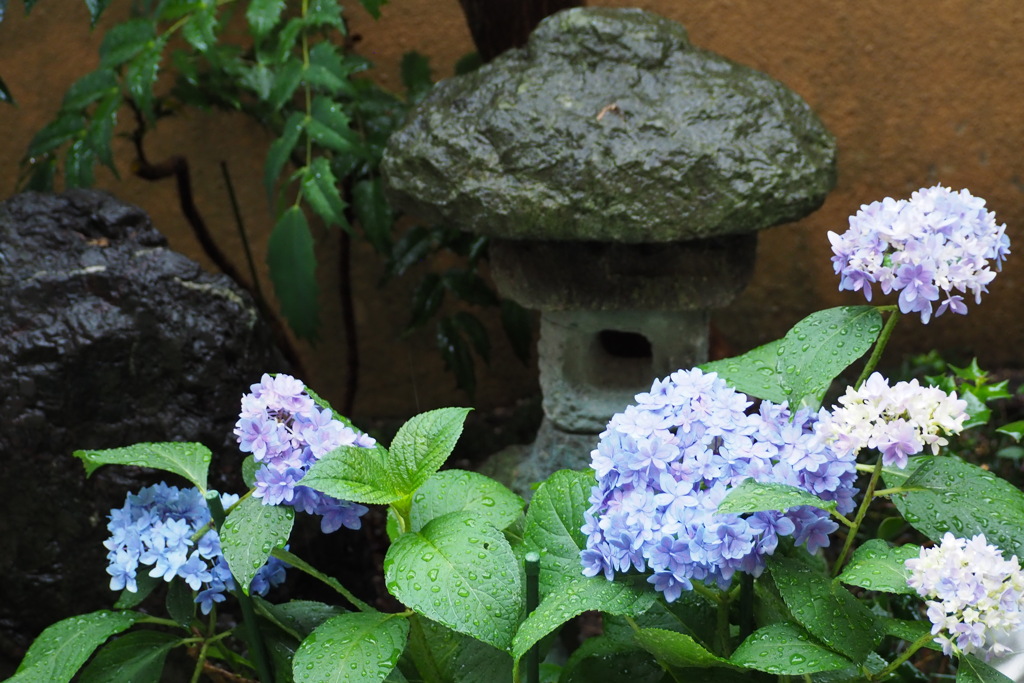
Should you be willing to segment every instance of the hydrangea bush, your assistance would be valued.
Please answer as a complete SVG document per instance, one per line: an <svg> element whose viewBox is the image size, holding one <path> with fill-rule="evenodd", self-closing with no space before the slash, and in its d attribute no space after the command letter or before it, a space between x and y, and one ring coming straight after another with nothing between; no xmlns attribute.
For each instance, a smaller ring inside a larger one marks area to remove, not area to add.
<svg viewBox="0 0 1024 683"><path fill-rule="evenodd" d="M955 435L984 423L986 401L1007 395L978 369L955 369L971 386L958 396L956 379L935 386L889 379L875 370L900 315L915 314L922 324L947 311L967 314L966 296L977 304L1009 251L1005 230L971 193L936 187L862 207L844 234L830 233L841 290L895 295L895 304L832 307L799 321L783 338L737 357L680 370L660 379L612 418L593 446L591 470L556 472L537 486L529 503L488 476L441 467L454 447L469 409L447 408L418 415L403 426L387 448L357 429L295 377L266 375L244 396L235 430L248 491L238 495L207 489L209 451L199 444L144 444L108 450L76 452L89 473L104 465L142 465L171 472L190 486L158 485L128 496L123 509L111 511L108 542L110 587L123 593L114 608L65 620L43 631L11 681L158 681L167 651L180 646L194 662L193 681L344 682L504 683L809 681L825 683L925 680L922 667L940 657L952 659L958 683L1005 683L997 667L1010 637L1024 625L1024 493L986 469L962 460L948 449ZM389 545L382 569L389 600L356 595L288 549L296 513L318 514L323 533L356 530L372 505L387 506ZM338 593L335 602L269 602L286 569L314 577ZM550 636L583 612L601 613L600 632L568 652ZM166 582L168 619L139 607L141 598ZM853 365L860 376L829 405L826 391ZM1024 427L1010 425L1002 433L1020 437Z"/></svg>

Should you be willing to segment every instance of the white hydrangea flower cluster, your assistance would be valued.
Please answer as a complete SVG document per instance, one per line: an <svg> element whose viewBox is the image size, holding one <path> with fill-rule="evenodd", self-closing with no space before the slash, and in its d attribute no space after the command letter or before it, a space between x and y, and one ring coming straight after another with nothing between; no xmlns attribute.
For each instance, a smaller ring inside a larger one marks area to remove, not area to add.
<svg viewBox="0 0 1024 683"><path fill-rule="evenodd" d="M1024 627L1024 574L1016 556L1006 561L998 547L987 544L984 534L979 534L968 540L946 533L938 546L922 549L919 557L906 560L904 565L909 574L907 583L926 599L927 615L933 625L931 631L946 655L972 654L987 659L1010 654L1010 649L996 640Z"/></svg>
<svg viewBox="0 0 1024 683"><path fill-rule="evenodd" d="M876 371L857 390L850 386L830 413L822 411L819 423L819 432L836 451L845 454L855 454L865 447L877 449L881 453L884 465L905 468L909 457L930 449L933 454L938 454L940 448L949 444L944 435L954 435L960 432L967 417L966 402L935 387L921 386L916 379L890 386L887 379Z"/></svg>

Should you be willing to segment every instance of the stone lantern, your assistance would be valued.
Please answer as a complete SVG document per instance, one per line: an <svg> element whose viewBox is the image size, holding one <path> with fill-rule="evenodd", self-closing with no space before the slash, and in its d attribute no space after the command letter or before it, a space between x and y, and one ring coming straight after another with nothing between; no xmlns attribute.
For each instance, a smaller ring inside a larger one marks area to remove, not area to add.
<svg viewBox="0 0 1024 683"><path fill-rule="evenodd" d="M519 454L513 479L519 489L561 467L586 467L604 424L656 378L706 361L710 311L729 304L747 283L754 265L757 230L799 219L818 207L834 183L834 139L799 95L767 76L691 45L683 26L642 10L576 8L553 15L539 25L525 48L508 51L476 72L441 82L389 142L382 166L393 204L421 218L491 237L491 271L501 294L541 313L539 361L545 420L529 454Z"/></svg>

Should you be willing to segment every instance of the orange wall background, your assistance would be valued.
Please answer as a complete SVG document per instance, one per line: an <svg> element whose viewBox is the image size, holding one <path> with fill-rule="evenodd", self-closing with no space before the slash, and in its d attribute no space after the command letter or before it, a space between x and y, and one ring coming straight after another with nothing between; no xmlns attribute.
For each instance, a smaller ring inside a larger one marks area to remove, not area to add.
<svg viewBox="0 0 1024 683"><path fill-rule="evenodd" d="M847 218L861 205L887 196L906 197L919 187L941 183L985 197L1000 222L1007 222L1012 252L1024 234L1024 7L1018 0L869 0L825 3L818 0L707 0L698 3L675 0L605 1L603 6L639 6L685 24L694 44L766 72L803 96L838 138L838 185L821 209L803 221L762 232L756 271L750 286L732 306L714 315L714 324L737 353L778 337L807 313L827 306L862 303L858 295L838 292L826 232L845 230ZM0 197L14 193L19 160L33 134L53 116L68 85L95 66L103 29L127 15L126 2L116 2L98 28L90 32L84 4L65 0L42 0L26 18L19 3L11 3L0 27L0 73L20 105L0 107ZM355 253L356 311L363 359L355 415L400 416L442 405L468 403L441 366L430 329L400 338L414 281L408 278L377 288L381 268L367 247ZM272 220L261 182L262 156L272 137L241 115L189 111L160 123L146 150L153 161L183 153L190 161L198 206L218 240L242 267L242 251L219 167L222 160L229 165L258 262L262 263ZM456 60L473 49L457 0L392 0L375 22L351 1L345 11L359 51L378 65L371 75L385 86L399 91L398 60L409 49L429 55L436 77L448 76ZM1024 360L1024 318L1019 296L1024 276L1024 256L1013 253L980 306L971 305L967 319L947 314L925 327L908 318L897 332L889 361L909 351L941 350L976 354L983 368L1020 366ZM324 333L318 345L300 344L310 385L331 400L340 395L345 381L336 272L336 236L325 235L320 258ZM132 150L125 140L115 142L121 180L101 171L97 185L145 208L176 249L209 266L179 211L172 181L149 183L131 175ZM479 367L478 407L503 406L537 391L536 368L521 365L500 341L500 330L492 324L495 352L490 367Z"/></svg>

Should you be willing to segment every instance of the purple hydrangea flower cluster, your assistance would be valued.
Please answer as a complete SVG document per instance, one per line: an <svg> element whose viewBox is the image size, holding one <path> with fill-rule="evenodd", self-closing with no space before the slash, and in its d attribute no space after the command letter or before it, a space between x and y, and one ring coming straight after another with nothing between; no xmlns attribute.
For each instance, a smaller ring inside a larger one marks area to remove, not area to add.
<svg viewBox="0 0 1024 683"><path fill-rule="evenodd" d="M359 529L367 508L362 505L337 499L304 486L299 483L312 464L329 452L342 446L373 447L376 440L365 434L358 433L334 417L331 409L321 409L308 394L302 382L291 376L283 374L272 376L264 374L260 383L251 385L251 392L242 397L240 417L234 428L241 451L253 454L260 466L255 474L256 486L253 495L268 505L289 505L302 512L322 515L321 528L324 533L330 533L340 528Z"/></svg>
<svg viewBox="0 0 1024 683"><path fill-rule="evenodd" d="M822 510L808 506L749 514L717 514L717 507L732 488L747 479L798 486L826 500L836 500L838 510L844 514L854 510L855 461L852 455L838 456L814 430L819 418L809 410L792 411L786 406L763 401L758 412L746 413L752 402L713 374L696 369L679 371L662 380L656 380L649 392L636 395L637 403L612 418L591 458L598 484L593 487L583 529L588 543L581 556L585 576L605 575L610 581L616 572L651 571L649 581L672 602L696 580L725 587L737 570L759 576L782 536L792 536L811 553L829 544L828 535L839 526Z"/></svg>
<svg viewBox="0 0 1024 683"><path fill-rule="evenodd" d="M926 599L927 615L933 625L931 632L946 655L976 654L988 659L1009 654L1011 650L998 640L1024 627L1024 574L1016 556L1006 561L997 547L988 544L982 533L969 540L958 538L947 532L938 546L922 549L918 557L906 560L904 565L909 574L907 583Z"/></svg>
<svg viewBox="0 0 1024 683"><path fill-rule="evenodd" d="M910 200L885 199L862 207L849 221L849 228L844 234L828 233L834 254L832 259L836 273L841 275L840 290L862 291L869 302L872 297L872 286L877 283L884 294L899 291L898 305L903 313L919 312L923 323L927 323L932 315L933 303L944 297L935 313L936 317L948 310L960 314L968 313L963 295L971 293L977 304L995 275L988 261L993 261L998 271L1009 252L1009 240L1005 233L1006 225L996 225L994 213L985 210L985 200L972 196L967 190L955 191L938 185L914 192Z"/></svg>
<svg viewBox="0 0 1024 683"><path fill-rule="evenodd" d="M883 376L876 371L857 389L849 387L832 411L823 415L819 430L832 447L841 453L850 453L854 457L864 447L877 449L881 454L883 464L904 469L908 463L908 457L929 449L935 456L949 441L942 435L954 435L960 433L967 418L967 402L936 387L921 386L916 379L891 386Z"/></svg>
<svg viewBox="0 0 1024 683"><path fill-rule="evenodd" d="M208 614L214 603L225 601L225 592L234 588L234 580L223 556L217 531L212 529L196 540L196 533L210 522L210 513L202 494L195 488L181 489L161 483L143 489L137 494L129 494L123 507L111 511L108 529L111 535L103 544L107 548L111 589L137 592L137 577L140 566L152 566L149 575L169 582L179 576L198 594L196 600L204 614ZM250 587L251 592L264 596L271 587L284 582L285 564L274 557L256 573ZM226 509L240 498L233 494L223 494L220 500Z"/></svg>

